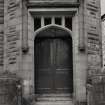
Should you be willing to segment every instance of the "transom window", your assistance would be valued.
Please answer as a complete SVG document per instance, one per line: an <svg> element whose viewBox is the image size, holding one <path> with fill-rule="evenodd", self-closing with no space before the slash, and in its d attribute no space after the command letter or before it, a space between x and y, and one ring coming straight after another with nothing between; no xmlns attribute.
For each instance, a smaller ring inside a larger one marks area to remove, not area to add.
<svg viewBox="0 0 105 105"><path fill-rule="evenodd" d="M72 17L68 16L38 16L34 18L34 29L35 31L40 28L47 25L53 24L60 25L66 27L71 30L72 30Z"/></svg>

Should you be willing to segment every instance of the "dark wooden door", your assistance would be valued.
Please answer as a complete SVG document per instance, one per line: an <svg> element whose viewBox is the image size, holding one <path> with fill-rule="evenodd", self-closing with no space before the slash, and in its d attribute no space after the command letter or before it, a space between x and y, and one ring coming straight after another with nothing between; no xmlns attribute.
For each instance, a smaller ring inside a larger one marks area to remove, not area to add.
<svg viewBox="0 0 105 105"><path fill-rule="evenodd" d="M40 38L36 38L35 43L35 90L36 94L55 93L72 93L73 91L73 73L72 56L72 42L71 38L67 38L61 37L63 38L57 37L50 38L46 37L42 37L44 38L38 37Z"/></svg>
<svg viewBox="0 0 105 105"><path fill-rule="evenodd" d="M55 60L54 64L55 70L54 68L55 75L54 73L55 79L54 77L55 83L54 81L55 91L59 93L60 93L64 92L62 93L72 93L73 91L73 73L72 58L72 44L70 39L65 39L61 38L63 39L55 39L54 42L55 46L55 50L56 52L54 54L55 59L54 62Z"/></svg>

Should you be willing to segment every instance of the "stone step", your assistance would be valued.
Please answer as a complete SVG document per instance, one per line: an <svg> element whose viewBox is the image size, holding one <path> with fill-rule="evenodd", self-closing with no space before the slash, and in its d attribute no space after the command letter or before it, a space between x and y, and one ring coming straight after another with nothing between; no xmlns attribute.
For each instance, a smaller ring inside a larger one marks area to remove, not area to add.
<svg viewBox="0 0 105 105"><path fill-rule="evenodd" d="M36 99L38 101L72 101L72 99L68 97L41 97Z"/></svg>
<svg viewBox="0 0 105 105"><path fill-rule="evenodd" d="M71 99L69 96L59 95L61 96L57 95L52 95L50 96L40 96L36 99L35 104L36 105L73 105L72 97Z"/></svg>
<svg viewBox="0 0 105 105"><path fill-rule="evenodd" d="M37 96L36 100L39 101L61 101L59 100L66 101L71 101L72 100L72 96L69 94L44 94L42 95L37 95L36 98Z"/></svg>
<svg viewBox="0 0 105 105"><path fill-rule="evenodd" d="M34 105L73 105L73 102L71 101L39 101L41 102L36 101Z"/></svg>
<svg viewBox="0 0 105 105"><path fill-rule="evenodd" d="M73 103L72 96L69 94L45 94L41 95L36 95L35 101L36 100L34 104L35 105L73 105Z"/></svg>

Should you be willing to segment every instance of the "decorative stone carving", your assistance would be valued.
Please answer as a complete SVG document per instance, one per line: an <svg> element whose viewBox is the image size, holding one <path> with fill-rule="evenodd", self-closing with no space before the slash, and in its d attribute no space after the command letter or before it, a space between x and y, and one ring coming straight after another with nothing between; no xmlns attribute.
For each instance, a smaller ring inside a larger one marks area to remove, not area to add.
<svg viewBox="0 0 105 105"><path fill-rule="evenodd" d="M26 0L22 0L22 50L24 53L28 51L28 15L27 2Z"/></svg>
<svg viewBox="0 0 105 105"><path fill-rule="evenodd" d="M84 29L85 25L85 13L84 15L85 11L85 5L84 7L85 3L84 0L81 0L80 3L81 5L79 11L80 15L79 16L79 26L82 28L79 28L79 50L81 51L85 51L85 27Z"/></svg>

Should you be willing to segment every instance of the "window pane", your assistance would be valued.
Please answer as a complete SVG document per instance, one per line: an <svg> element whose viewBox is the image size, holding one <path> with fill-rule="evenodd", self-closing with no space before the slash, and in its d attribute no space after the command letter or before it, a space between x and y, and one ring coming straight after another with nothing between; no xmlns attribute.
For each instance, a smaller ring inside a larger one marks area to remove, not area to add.
<svg viewBox="0 0 105 105"><path fill-rule="evenodd" d="M61 17L55 17L55 24L61 25Z"/></svg>
<svg viewBox="0 0 105 105"><path fill-rule="evenodd" d="M37 17L34 19L34 30L36 30L41 27L41 18Z"/></svg>
<svg viewBox="0 0 105 105"><path fill-rule="evenodd" d="M65 27L66 27L72 30L72 18L70 17L65 17Z"/></svg>
<svg viewBox="0 0 105 105"><path fill-rule="evenodd" d="M52 18L48 17L44 19L45 25L51 24L51 19Z"/></svg>

